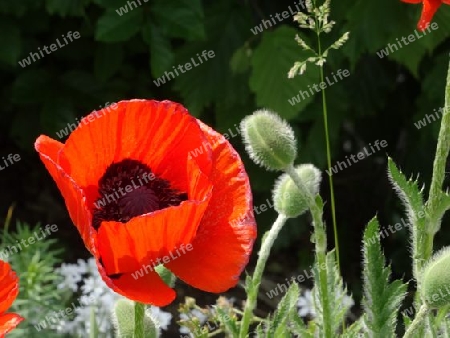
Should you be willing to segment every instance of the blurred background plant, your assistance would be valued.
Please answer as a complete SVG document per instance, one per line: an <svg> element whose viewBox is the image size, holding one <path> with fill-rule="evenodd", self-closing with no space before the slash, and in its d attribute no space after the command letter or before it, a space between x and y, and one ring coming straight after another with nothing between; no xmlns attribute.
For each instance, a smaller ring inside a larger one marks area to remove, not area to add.
<svg viewBox="0 0 450 338"><path fill-rule="evenodd" d="M3 46L0 50L1 97L0 132L0 157L12 153L20 153L21 161L0 171L0 215L4 215L13 201L17 205L14 217L32 224L57 223L60 230L51 237L59 240L55 247L71 247L52 263L72 262L89 256L71 223L55 185L40 164L32 143L40 133L59 139L57 134L93 110L112 102L130 98L168 99L181 102L195 115L221 132L226 133L243 158L250 176L256 207L267 204L276 174L260 170L245 155L237 127L243 117L258 108L267 108L277 112L293 126L299 141L299 163L312 163L323 171L327 167L320 94L313 95L292 106L288 101L312 84L320 82L318 73L313 71L290 80L286 75L294 63L307 57L295 40L296 34L311 45L316 37L309 32L298 28L292 17L277 20L275 14L296 9L294 1L246 0L191 1L153 0L132 8L125 0L0 1L0 34ZM417 127L416 123L443 106L443 91L450 44L450 7L444 5L435 16L438 29L387 55L377 53L413 33L421 8L391 0L338 0L331 3L331 15L336 24L332 33L323 36L325 46L350 30L351 36L340 52L331 54L324 67L325 77L346 68L352 75L327 88L332 165L377 140L386 140L388 147L333 175L335 185L337 220L339 227L343 276L358 304L361 295L360 244L365 225L376 212L382 226L399 222L404 212L386 177L387 152L406 174L421 172L421 182L429 182L439 122ZM275 245L275 252L269 260L261 290L270 290L277 284L309 267L313 259L309 220L305 217L288 221ZM383 244L395 277L411 277L407 250L407 234L405 228L384 239ZM180 64L184 64L204 50L214 50L215 57L172 80L158 86L154 81ZM81 37L23 68L19 62L70 32L80 32ZM267 230L277 215L271 208L256 215L260 234ZM214 298L187 288L188 293L204 304L214 304ZM450 234L444 231L436 240L436 249L450 241ZM329 202L328 180L322 180L321 196ZM272 310L278 300L265 298L262 303ZM325 203L326 224L331 224L330 205ZM328 228L329 244L333 244L332 231ZM7 233L20 232L12 225ZM449 224L446 216L442 227ZM22 270L13 264L19 275Z"/></svg>
<svg viewBox="0 0 450 338"><path fill-rule="evenodd" d="M55 271L55 267L61 263L63 250L55 238L45 238L45 240L36 240L32 245L26 244L30 238L36 238L36 233L42 239L41 228L39 223L33 226L23 222L17 221L15 231L11 231L10 225L12 206L5 221L1 238L0 247L1 259L9 262L16 272L19 278L19 294L10 311L20 313L25 319L18 328L10 333L11 337L45 337L57 337L56 332L50 329L50 325L46 325L39 331L34 327L41 322L46 322L46 318L49 314L63 309L64 290L59 290L55 286L62 281L62 276Z"/></svg>

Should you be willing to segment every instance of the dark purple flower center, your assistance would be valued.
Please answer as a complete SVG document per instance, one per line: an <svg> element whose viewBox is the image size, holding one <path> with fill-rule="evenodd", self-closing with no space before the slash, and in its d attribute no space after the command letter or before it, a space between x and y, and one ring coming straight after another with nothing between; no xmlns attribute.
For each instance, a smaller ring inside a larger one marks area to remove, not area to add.
<svg viewBox="0 0 450 338"><path fill-rule="evenodd" d="M172 189L169 182L156 176L147 165L135 160L125 159L120 162L111 164L100 179L98 183L98 190L99 196L94 203L93 214L93 226L97 231L100 226L102 221L116 221L124 223L128 222L131 218L165 208L179 205L182 201L187 200L187 194L176 190Z"/></svg>

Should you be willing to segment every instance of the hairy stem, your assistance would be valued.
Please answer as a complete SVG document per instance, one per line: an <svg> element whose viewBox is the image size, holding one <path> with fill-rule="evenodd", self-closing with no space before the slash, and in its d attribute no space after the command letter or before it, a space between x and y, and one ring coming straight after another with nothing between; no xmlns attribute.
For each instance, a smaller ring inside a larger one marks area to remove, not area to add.
<svg viewBox="0 0 450 338"><path fill-rule="evenodd" d="M303 183L292 165L285 170L300 190L306 194L311 214L313 219L314 237L316 261L319 273L318 274L315 287L318 287L323 310L323 338L334 337L331 326L330 312L327 277L328 276L326 260L327 241L325 228L322 219L323 209L317 204L312 195L308 193L308 190Z"/></svg>
<svg viewBox="0 0 450 338"><path fill-rule="evenodd" d="M248 331L253 315L253 311L256 306L258 292L264 269L272 247L274 242L285 223L286 223L287 217L280 213L266 236L263 237L263 242L260 250L258 254L259 256L251 283L251 288L247 292L247 299L245 304L244 313L241 324L239 335L240 338L246 338L248 335Z"/></svg>
<svg viewBox="0 0 450 338"><path fill-rule="evenodd" d="M424 231L422 235L424 239L421 249L422 252L415 252L413 256L417 257L415 264L417 265L415 271L419 274L415 276L418 282L418 290L420 286L420 273L425 263L432 255L434 235L440 227L440 221L438 213L438 207L442 193L442 187L445 176L445 170L447 158L450 150L450 65L450 61L447 77L447 82L445 92L445 104L439 133L436 153L433 165L433 171L428 200L426 204L426 209L429 220L426 228L422 230L418 228L418 231Z"/></svg>
<svg viewBox="0 0 450 338"><path fill-rule="evenodd" d="M134 338L144 338L144 323L145 309L145 305L141 303L137 302L135 302L135 327Z"/></svg>
<svg viewBox="0 0 450 338"><path fill-rule="evenodd" d="M429 309L425 304L423 304L420 309L418 313L416 315L413 321L406 331L404 337L402 338L410 338L415 337L415 333L422 323L427 316Z"/></svg>

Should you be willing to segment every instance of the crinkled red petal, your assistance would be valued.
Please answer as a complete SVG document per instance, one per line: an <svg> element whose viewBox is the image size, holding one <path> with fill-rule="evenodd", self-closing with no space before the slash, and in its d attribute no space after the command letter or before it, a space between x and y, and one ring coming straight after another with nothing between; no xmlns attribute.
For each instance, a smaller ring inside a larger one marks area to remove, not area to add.
<svg viewBox="0 0 450 338"><path fill-rule="evenodd" d="M418 28L420 31L424 31L432 21L434 15L442 3L442 0L424 0L423 3L423 8L422 12L421 17L418 24Z"/></svg>
<svg viewBox="0 0 450 338"><path fill-rule="evenodd" d="M118 293L132 300L146 304L150 304L161 307L170 304L176 297L175 291L165 284L159 275L155 272L150 271L137 276L130 274L124 274L112 280L108 277L102 265L97 262L100 274L107 285Z"/></svg>
<svg viewBox="0 0 450 338"><path fill-rule="evenodd" d="M60 154L59 163L78 185L87 191L88 202L91 206L97 197L98 182L105 172L108 166L126 159L137 160L151 168L155 175L170 182L172 187L182 191L187 191L189 179L186 168L189 160L189 153L194 149L202 149L202 153L196 157L197 163L201 171L208 175L211 169L210 149L204 146L205 140L196 121L182 105L170 101L136 100L118 102L116 110L109 107L85 117L79 127L68 138Z"/></svg>
<svg viewBox="0 0 450 338"><path fill-rule="evenodd" d="M18 278L15 272L13 271L8 263L0 260L0 314L6 312L10 307L16 298L19 291Z"/></svg>
<svg viewBox="0 0 450 338"><path fill-rule="evenodd" d="M197 234L192 244L192 250L167 264L166 267L185 282L197 288L211 292L221 292L235 286L241 273L248 261L256 235L256 226L252 207L252 197L249 181L240 157L224 137L199 121L201 127L209 141L213 152L213 169L210 179L214 186L212 197L207 210L198 229Z"/></svg>
<svg viewBox="0 0 450 338"><path fill-rule="evenodd" d="M95 232L91 226L92 222L92 216L87 205L85 193L69 175L65 171L58 163L58 159L60 152L63 148L63 144L46 136L40 136L35 143L35 148L38 152L42 161L57 185L63 197L70 216L72 221L77 228L87 248L94 254L96 253L95 242Z"/></svg>
<svg viewBox="0 0 450 338"><path fill-rule="evenodd" d="M2 338L6 336L4 335L16 328L19 323L25 319L23 318L17 314L13 313L5 313L7 314L0 315L0 338Z"/></svg>

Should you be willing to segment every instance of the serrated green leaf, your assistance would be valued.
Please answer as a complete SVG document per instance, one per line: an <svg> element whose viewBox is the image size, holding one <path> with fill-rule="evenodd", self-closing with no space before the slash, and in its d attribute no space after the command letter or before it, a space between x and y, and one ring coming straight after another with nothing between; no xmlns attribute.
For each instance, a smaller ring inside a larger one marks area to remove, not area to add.
<svg viewBox="0 0 450 338"><path fill-rule="evenodd" d="M363 240L363 292L364 294L362 304L365 312L364 323L367 331L368 337L394 337L396 332L397 312L406 294L407 286L400 280L396 280L389 282L391 271L389 266L385 267L385 259L381 247L379 231L379 225L377 219L373 218L369 223L364 233Z"/></svg>
<svg viewBox="0 0 450 338"><path fill-rule="evenodd" d="M327 253L326 262L328 298L328 314L323 313L325 310L321 301L320 289L318 280L315 281L315 285L313 289L314 308L316 312L316 322L319 336L323 335L323 329L324 325L329 325L331 328L331 332L337 333L344 320L347 313L351 306L352 305L344 300L347 295L347 290L344 286L343 281L338 269L334 250ZM321 206L318 208L323 208L323 203L319 195L316 198L316 203ZM316 263L314 266L315 276L319 276L319 268ZM324 323L324 318L328 318L332 322L328 323Z"/></svg>
<svg viewBox="0 0 450 338"><path fill-rule="evenodd" d="M218 315L217 317L224 328L226 333L231 335L231 337L233 337L238 336L239 332L239 329L237 323L237 319L233 314L218 306L213 307L217 311Z"/></svg>
<svg viewBox="0 0 450 338"><path fill-rule="evenodd" d="M254 338L266 338L262 323L259 323L257 327L256 328L255 332L252 332L255 334Z"/></svg>
<svg viewBox="0 0 450 338"><path fill-rule="evenodd" d="M360 338L365 337L362 332L363 332L363 321L364 315L357 320L358 321L353 322L350 326L346 328L344 333L342 334L341 338Z"/></svg>
<svg viewBox="0 0 450 338"><path fill-rule="evenodd" d="M22 41L20 31L18 25L11 21L5 18L0 21L0 38L2 42L3 46L8 46L0 49L0 62L12 66L16 66L21 52L22 46Z"/></svg>
<svg viewBox="0 0 450 338"><path fill-rule="evenodd" d="M150 64L152 76L156 78L160 77L165 71L171 71L174 60L174 54L172 50L171 44L167 37L163 35L159 27L147 21L144 25L142 32L144 40L149 47L150 55Z"/></svg>
<svg viewBox="0 0 450 338"><path fill-rule="evenodd" d="M105 42L116 42L127 41L141 29L143 18L143 11L141 7L139 7L121 15L119 15L114 9L107 9L99 19L98 19L95 31L95 40Z"/></svg>
<svg viewBox="0 0 450 338"><path fill-rule="evenodd" d="M203 8L201 0L157 0L152 3L151 9L158 25L165 35L178 38L183 38L190 41L204 39L206 35L205 33Z"/></svg>
<svg viewBox="0 0 450 338"><path fill-rule="evenodd" d="M297 309L296 305L299 297L300 293L298 285L294 281L294 283L290 285L289 289L280 301L275 312L271 317L267 326L266 330L267 338L276 338L281 337L288 336L288 328L287 324L290 318Z"/></svg>
<svg viewBox="0 0 450 338"><path fill-rule="evenodd" d="M424 205L423 203L422 190L418 186L418 182L411 179L407 180L400 170L396 166L392 158L388 158L388 177L395 190L405 207L409 222L411 223L413 228L417 226L423 229L425 221Z"/></svg>
<svg viewBox="0 0 450 338"><path fill-rule="evenodd" d="M96 78L100 81L104 82L111 78L118 70L122 66L124 54L122 44L98 44L98 47L96 48L94 62L94 74Z"/></svg>
<svg viewBox="0 0 450 338"><path fill-rule="evenodd" d="M304 323L302 318L297 314L293 314L290 318L290 329L292 333L299 336L300 337L308 338L312 338L314 337L314 333L309 330Z"/></svg>
<svg viewBox="0 0 450 338"><path fill-rule="evenodd" d="M287 119L292 119L297 115L314 99L316 92L309 86L320 83L319 78L318 67L310 65L304 75L289 79L287 75L293 64L297 61L305 59L311 55L299 48L294 39L297 32L295 29L285 26L281 26L273 31L264 33L262 40L258 47L254 50L252 58L252 74L250 78L250 87L255 94L258 106L262 106L274 110L281 116ZM307 93L294 102L294 98L300 95L300 91Z"/></svg>

